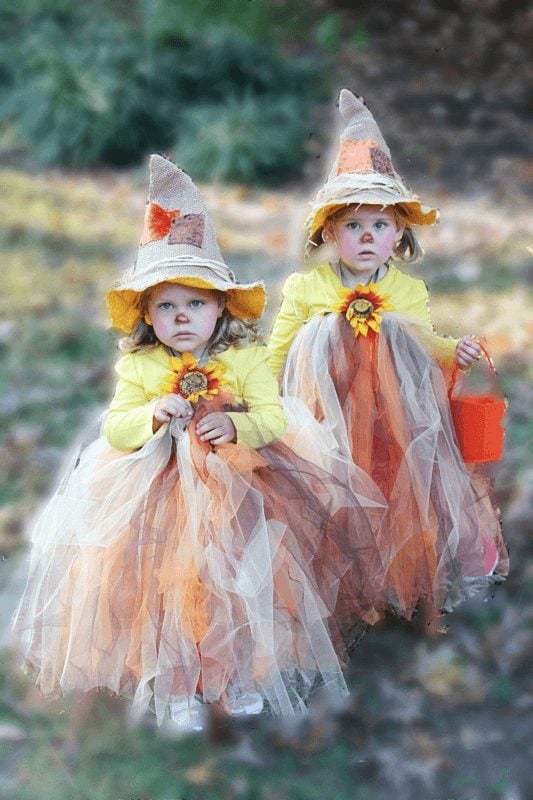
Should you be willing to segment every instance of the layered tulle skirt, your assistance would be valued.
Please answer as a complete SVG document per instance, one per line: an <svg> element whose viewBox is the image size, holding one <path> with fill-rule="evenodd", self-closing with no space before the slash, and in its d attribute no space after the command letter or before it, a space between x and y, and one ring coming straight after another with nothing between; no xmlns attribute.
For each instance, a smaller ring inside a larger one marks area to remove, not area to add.
<svg viewBox="0 0 533 800"><path fill-rule="evenodd" d="M448 610L480 589L504 578L509 568L497 511L491 499L490 482L478 466L466 465L457 446L449 406L446 370L439 364L438 341L426 327L392 313L383 315L380 333L356 336L343 315L331 314L313 317L299 332L289 352L283 375L283 394L302 399L319 422L335 440L340 456L353 460L383 495L387 505L387 517L375 531L378 549L385 610L410 618L418 604Z"/></svg>
<svg viewBox="0 0 533 800"><path fill-rule="evenodd" d="M232 685L260 692L271 712L290 716L303 710L312 691L318 687L338 697L347 692L341 670L346 634L362 620L375 621L383 604L384 577L378 543L387 505L373 480L338 452L334 438L321 427L299 400L285 403L291 423L285 440L257 450L233 443L212 449L175 420L135 453L114 451L101 436L78 452L34 527L26 587L14 619L15 639L42 692L48 696L100 687L132 698L138 712L151 707L162 720L171 705L201 695L206 702L220 701ZM232 405L229 397L198 406L195 416Z"/></svg>

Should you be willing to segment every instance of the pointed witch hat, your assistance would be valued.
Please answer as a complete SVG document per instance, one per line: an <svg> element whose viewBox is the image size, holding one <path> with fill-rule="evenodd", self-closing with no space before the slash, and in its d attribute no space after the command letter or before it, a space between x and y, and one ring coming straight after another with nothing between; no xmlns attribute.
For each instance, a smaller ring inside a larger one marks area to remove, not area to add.
<svg viewBox="0 0 533 800"><path fill-rule="evenodd" d="M332 213L348 204L368 204L381 206L400 205L407 224L432 225L439 219L437 209L422 205L421 201L405 184L394 168L389 149L371 113L362 100L346 89L342 89L339 98L339 110L346 125L340 136L340 146L330 174L314 200L311 212L306 221L306 226L310 244L317 245L322 244L322 232L325 221Z"/></svg>
<svg viewBox="0 0 533 800"><path fill-rule="evenodd" d="M139 301L144 290L163 282L174 282L198 288L218 290L227 294L226 307L231 314L242 319L258 319L262 314L266 300L265 283L239 284L230 268L225 264L218 245L213 223L207 211L203 197L189 176L169 160L159 155L151 155L150 160L150 183L143 228L136 261L133 267L125 272L106 298L112 326L128 333L132 332L140 318Z"/></svg>

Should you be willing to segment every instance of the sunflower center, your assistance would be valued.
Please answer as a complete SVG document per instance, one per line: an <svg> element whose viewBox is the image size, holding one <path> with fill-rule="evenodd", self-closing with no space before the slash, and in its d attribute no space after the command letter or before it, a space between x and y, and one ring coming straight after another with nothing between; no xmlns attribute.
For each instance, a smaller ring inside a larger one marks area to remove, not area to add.
<svg viewBox="0 0 533 800"><path fill-rule="evenodd" d="M208 381L206 376L202 372L193 370L187 373L179 382L179 393L185 396L202 391L208 388Z"/></svg>
<svg viewBox="0 0 533 800"><path fill-rule="evenodd" d="M349 307L358 318L367 319L369 318L374 310L374 306L368 299L362 298L358 298L350 303Z"/></svg>

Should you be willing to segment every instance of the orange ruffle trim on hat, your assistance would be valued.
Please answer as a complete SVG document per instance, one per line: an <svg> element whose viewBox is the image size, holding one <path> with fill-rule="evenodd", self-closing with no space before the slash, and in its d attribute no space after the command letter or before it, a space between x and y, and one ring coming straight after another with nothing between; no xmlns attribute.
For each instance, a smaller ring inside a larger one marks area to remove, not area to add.
<svg viewBox="0 0 533 800"><path fill-rule="evenodd" d="M318 209L311 220L309 238L316 244L321 244L321 232L328 218L344 207L355 205L375 205L380 208L384 208L388 206L400 206L408 224L427 225L434 225L438 220L439 213L437 209L422 205L419 201L410 201L404 200L390 203L386 201L382 203L369 202L362 196L357 198L357 189L354 187L354 197L344 202L333 202Z"/></svg>
<svg viewBox="0 0 533 800"><path fill-rule="evenodd" d="M142 292L129 289L115 289L107 293L106 300L107 308L112 327L123 331L128 334L132 333L140 318L139 303ZM261 286L249 288L235 288L226 290L226 307L231 315L241 319L259 319L263 312L265 300L265 292ZM216 291L222 291L208 281L197 277L181 277L177 279L168 279L167 283L177 283L187 286Z"/></svg>

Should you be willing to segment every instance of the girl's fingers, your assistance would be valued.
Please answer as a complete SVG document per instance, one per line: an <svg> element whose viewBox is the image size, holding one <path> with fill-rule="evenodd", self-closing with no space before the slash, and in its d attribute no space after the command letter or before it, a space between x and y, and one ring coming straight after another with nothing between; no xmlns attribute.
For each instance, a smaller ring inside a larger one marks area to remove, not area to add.
<svg viewBox="0 0 533 800"><path fill-rule="evenodd" d="M213 413L208 415L201 420L198 424L196 429L198 434L207 432L213 430L220 425L220 419L221 418L217 419L217 415Z"/></svg>
<svg viewBox="0 0 533 800"><path fill-rule="evenodd" d="M192 408L188 404L182 403L176 403L172 405L174 415L175 414L179 414L183 416L192 415Z"/></svg>
<svg viewBox="0 0 533 800"><path fill-rule="evenodd" d="M224 430L218 427L215 427L205 433L199 437L202 442L208 440L212 441L216 436L220 436L224 434Z"/></svg>
<svg viewBox="0 0 533 800"><path fill-rule="evenodd" d="M164 422L168 421L172 417L188 419L192 418L194 411L190 404L185 405L183 402L174 402L170 400L161 405L156 411L155 415L158 420Z"/></svg>
<svg viewBox="0 0 533 800"><path fill-rule="evenodd" d="M460 340L459 347L474 353L477 355L481 352L481 348L478 342L469 338L464 339Z"/></svg>
<svg viewBox="0 0 533 800"><path fill-rule="evenodd" d="M229 434L225 434L216 439L212 439L211 442L212 445L219 445L227 443L231 440Z"/></svg>

